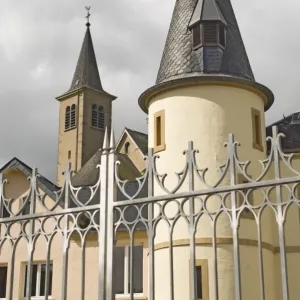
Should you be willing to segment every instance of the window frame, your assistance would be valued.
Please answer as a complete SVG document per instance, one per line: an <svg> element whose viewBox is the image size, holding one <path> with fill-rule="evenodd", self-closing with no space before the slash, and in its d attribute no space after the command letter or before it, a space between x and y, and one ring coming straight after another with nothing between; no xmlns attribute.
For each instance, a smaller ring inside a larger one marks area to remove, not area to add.
<svg viewBox="0 0 300 300"><path fill-rule="evenodd" d="M124 248L124 293L122 294L115 294L116 299L124 298L125 297L126 298L130 296L129 281L130 260L129 258L130 252L130 247L127 243L126 245L116 245L116 248ZM143 276L142 285L142 292L140 293L134 293L135 298L136 297L143 297L144 295L144 246L141 242L141 244L135 244L134 247L138 246L142 247L143 254L142 255L142 272Z"/></svg>
<svg viewBox="0 0 300 300"><path fill-rule="evenodd" d="M252 107L251 110L252 129L253 147L255 149L263 152L264 150L263 144L262 129L262 123L261 114L259 110ZM259 122L257 125L256 122L257 118L259 121ZM259 137L257 137L257 133L259 130ZM258 125L258 129L257 126Z"/></svg>
<svg viewBox="0 0 300 300"><path fill-rule="evenodd" d="M154 114L154 153L162 151L166 149L165 138L165 110L160 110ZM158 119L160 119L160 144L157 143L158 135L158 130L159 130L157 122Z"/></svg>
<svg viewBox="0 0 300 300"><path fill-rule="evenodd" d="M101 105L93 104L91 108L91 127L98 130L104 130L105 128L105 118L104 107Z"/></svg>
<svg viewBox="0 0 300 300"><path fill-rule="evenodd" d="M124 151L127 156L129 153L130 147L130 145L131 147L130 142L126 142L124 146Z"/></svg>
<svg viewBox="0 0 300 300"><path fill-rule="evenodd" d="M37 262L32 262L32 266L35 265L37 265L37 271L36 288L36 292L37 290L39 295L40 293L41 273L41 267L42 265L46 265L46 262L44 261L35 261ZM27 280L26 277L26 267L28 264L29 263L25 262L23 264L23 270L22 275L23 273L22 288L22 299L26 300L25 289ZM52 295L53 291L53 261L51 261L50 260L49 265L52 265L52 284L51 293L48 297L48 299L53 299ZM40 296L31 296L31 299L36 300L41 300L45 298L45 296L44 296L38 295Z"/></svg>
<svg viewBox="0 0 300 300"><path fill-rule="evenodd" d="M5 298L0 298L0 300L6 300L7 288L7 281L9 269L8 270L8 265L6 264L0 264L0 268L6 268L6 272L5 287Z"/></svg>
<svg viewBox="0 0 300 300"><path fill-rule="evenodd" d="M196 271L197 267L201 267L201 271L202 287L202 299L198 298L195 299L200 300L209 300L209 283L208 264L208 260L206 259L196 259L195 262L194 278L195 282L195 289L197 289L197 273ZM191 279L189 281L191 284Z"/></svg>
<svg viewBox="0 0 300 300"><path fill-rule="evenodd" d="M70 104L72 105L68 105L65 109L64 124L64 130L67 131L71 130L75 128L76 128L77 124L76 120L77 112L76 104Z"/></svg>
<svg viewBox="0 0 300 300"><path fill-rule="evenodd" d="M198 21L197 23L193 24L191 28L192 38L192 42L193 50L196 50L201 47L208 46L217 46L221 48L221 49L225 49L227 41L227 34L226 25L219 21ZM206 25L215 25L216 35L216 42L206 42L205 39L205 31ZM199 29L200 37L200 43L196 45L194 45L194 29L198 27L199 25L200 27L200 31ZM221 30L223 31L224 41L224 46L221 42L220 36L221 32Z"/></svg>

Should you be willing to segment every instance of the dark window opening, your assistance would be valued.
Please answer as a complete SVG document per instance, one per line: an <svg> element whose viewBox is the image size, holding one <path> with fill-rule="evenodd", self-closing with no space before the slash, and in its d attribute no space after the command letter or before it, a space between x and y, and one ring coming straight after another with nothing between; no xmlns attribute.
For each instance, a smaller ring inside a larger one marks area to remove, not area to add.
<svg viewBox="0 0 300 300"><path fill-rule="evenodd" d="M5 266L0 266L0 298L6 298L6 293L7 277L7 267Z"/></svg>
<svg viewBox="0 0 300 300"><path fill-rule="evenodd" d="M128 154L129 152L130 147L130 143L128 141L125 145L125 153Z"/></svg>
<svg viewBox="0 0 300 300"><path fill-rule="evenodd" d="M96 107L98 106L94 104L92 107L92 127L94 127L100 129L104 129L105 124L105 120L104 115L103 108L102 106Z"/></svg>
<svg viewBox="0 0 300 300"><path fill-rule="evenodd" d="M196 286L197 296L197 300L202 300L203 298L203 291L202 274L202 270L201 266L197 266L199 267L196 267Z"/></svg>
<svg viewBox="0 0 300 300"><path fill-rule="evenodd" d="M76 125L76 105L74 104L70 107L69 105L66 109L65 114L65 130L72 128L74 128Z"/></svg>
<svg viewBox="0 0 300 300"><path fill-rule="evenodd" d="M161 123L161 118L160 116L156 118L156 146L160 146L162 142L162 134L161 132L162 128Z"/></svg>
<svg viewBox="0 0 300 300"><path fill-rule="evenodd" d="M71 151L68 151L68 158L70 161L71 157Z"/></svg>
<svg viewBox="0 0 300 300"><path fill-rule="evenodd" d="M34 297L45 296L46 288L46 264L33 264L32 267L31 289L31 294L30 296ZM49 264L49 272L48 291L48 295L52 295L52 282L53 268L52 264ZM28 266L26 265L25 269L24 286L24 297L26 297L27 277L28 270Z"/></svg>
<svg viewBox="0 0 300 300"><path fill-rule="evenodd" d="M197 46L201 45L201 28L200 23L198 23L192 28L193 38L193 47L197 47Z"/></svg>
<svg viewBox="0 0 300 300"><path fill-rule="evenodd" d="M219 24L219 44L224 47L225 47L226 43L226 34L225 27L223 25Z"/></svg>
<svg viewBox="0 0 300 300"><path fill-rule="evenodd" d="M255 115L255 135L256 139L255 141L257 145L260 145L261 143L261 134L260 123L260 119L259 115Z"/></svg>
<svg viewBox="0 0 300 300"><path fill-rule="evenodd" d="M6 218L10 217L10 214L8 210L4 205L3 203L2 206L3 204L2 209L2 214L0 216L2 218Z"/></svg>
<svg viewBox="0 0 300 300"><path fill-rule="evenodd" d="M218 42L218 32L217 23L205 23L204 25L203 23L203 27L204 43L207 44L217 44Z"/></svg>
<svg viewBox="0 0 300 300"><path fill-rule="evenodd" d="M129 245L124 247L116 247L115 252L115 265L114 276L115 290L116 294L129 294L131 288L130 275L130 249ZM134 246L132 255L133 259L133 293L143 293L143 246Z"/></svg>

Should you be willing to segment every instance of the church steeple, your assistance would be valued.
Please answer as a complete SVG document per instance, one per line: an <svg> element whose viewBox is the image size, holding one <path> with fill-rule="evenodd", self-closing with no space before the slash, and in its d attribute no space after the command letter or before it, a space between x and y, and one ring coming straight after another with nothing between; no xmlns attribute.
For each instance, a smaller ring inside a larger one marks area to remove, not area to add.
<svg viewBox="0 0 300 300"><path fill-rule="evenodd" d="M157 84L162 82L185 77L212 74L228 75L254 81L254 77L243 42L230 0L177 0L175 6L171 23L160 67L157 78Z"/></svg>
<svg viewBox="0 0 300 300"><path fill-rule="evenodd" d="M71 86L69 91L83 87L87 87L95 89L99 91L103 91L99 73L94 49L90 29L89 19L86 25L87 27L85 35L78 60L75 72L73 78Z"/></svg>

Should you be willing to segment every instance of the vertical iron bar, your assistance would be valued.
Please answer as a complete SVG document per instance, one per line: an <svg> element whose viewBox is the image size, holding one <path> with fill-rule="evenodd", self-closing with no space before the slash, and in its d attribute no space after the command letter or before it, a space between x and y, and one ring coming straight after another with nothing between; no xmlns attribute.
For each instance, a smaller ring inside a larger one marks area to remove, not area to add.
<svg viewBox="0 0 300 300"><path fill-rule="evenodd" d="M113 203L116 197L115 172L115 142L114 131L111 129L110 148L108 159L108 176L107 181L108 179L107 198L107 228L106 259L106 296L105 300L113 300L115 297L114 287L113 280L113 270L114 264L113 266L114 244L115 240L114 233L114 208Z"/></svg>
<svg viewBox="0 0 300 300"><path fill-rule="evenodd" d="M219 299L218 280L218 269L217 256L217 252L216 233L216 217L215 219L214 217L212 226L213 234L212 242L213 254L213 263L214 281L214 299L217 300Z"/></svg>
<svg viewBox="0 0 300 300"><path fill-rule="evenodd" d="M15 260L15 256L17 244L13 244L12 247L11 255L10 260L10 265L9 263L10 270L9 283L8 300L13 300L13 295L14 277L14 272ZM22 290L22 295L24 296L26 295L23 295L24 291L25 290Z"/></svg>
<svg viewBox="0 0 300 300"><path fill-rule="evenodd" d="M107 225L106 221L107 213L107 185L108 179L107 181L108 173L108 133L106 127L105 133L102 152L101 156L100 175L100 190L99 209L100 223L99 221L100 226L98 234L99 255L98 278L98 300L106 299L106 289L105 285L106 279L106 243Z"/></svg>
<svg viewBox="0 0 300 300"><path fill-rule="evenodd" d="M84 300L85 298L85 266L85 262L86 244L86 236L82 242L81 265L81 298L79 299Z"/></svg>
<svg viewBox="0 0 300 300"><path fill-rule="evenodd" d="M172 228L173 227L169 228L169 259L170 277L170 300L174 300L174 267L173 250L173 232Z"/></svg>
<svg viewBox="0 0 300 300"><path fill-rule="evenodd" d="M285 243L284 222L285 222L284 218L284 214L282 209L282 205L281 186L279 183L276 187L277 212L277 219L279 235L280 256L281 268L282 282L282 286L283 300L289 300L289 295L287 277L287 269L286 254ZM278 130L276 126L272 126L273 140L273 146L275 146L274 153L274 165L275 179L279 180L281 179L280 162L279 154L280 148L280 144L279 146L280 141L278 137Z"/></svg>
<svg viewBox="0 0 300 300"><path fill-rule="evenodd" d="M148 204L148 233L149 255L149 300L154 300L155 298L155 274L154 243L154 236L155 238L153 224L154 222L153 217L154 219L153 212L153 204L152 202ZM153 168L152 164L153 160L153 149L149 147L148 152L148 162L147 160L148 168L148 197L152 197L153 195Z"/></svg>
<svg viewBox="0 0 300 300"><path fill-rule="evenodd" d="M63 242L63 255L62 276L62 294L61 298L62 300L66 300L67 298L67 290L68 268L68 219L68 215L64 215ZM65 197L64 202L65 200L64 207L66 211L69 207L70 197L70 179L71 165L72 164L68 163L65 175L65 180L64 184L65 190Z"/></svg>
<svg viewBox="0 0 300 300"><path fill-rule="evenodd" d="M31 299L31 295L32 271L32 267L34 248L34 244L33 246L34 240L35 222L34 218L31 218L29 222L29 226L28 243L28 259L27 270L26 291L26 299L29 300ZM31 216L35 214L36 186L37 170L35 167L32 171L31 179L30 184L30 214ZM27 210L23 210L23 212L25 211Z"/></svg>
<svg viewBox="0 0 300 300"><path fill-rule="evenodd" d="M234 270L235 292L235 296L236 300L242 300L241 289L240 266L239 243L238 222L237 217L236 191L231 191L232 211L232 223L231 223L233 234L233 240ZM235 149L234 138L233 134L229 134L228 151L228 156L230 160L230 185L235 187L236 183L236 167L235 163L236 163L234 155Z"/></svg>
<svg viewBox="0 0 300 300"><path fill-rule="evenodd" d="M259 214L259 219L257 220L258 238L258 249L259 263L260 281L261 285L260 283L261 300L265 300L265 290L264 279L264 275L263 256L262 250L261 231L261 227L260 216Z"/></svg>
<svg viewBox="0 0 300 300"><path fill-rule="evenodd" d="M4 201L3 194L3 173L0 173L0 219L3 218ZM2 223L1 225L0 223L0 230L1 228L2 227L3 227Z"/></svg>
<svg viewBox="0 0 300 300"><path fill-rule="evenodd" d="M47 248L46 263L46 267L45 286L45 300L48 300L49 296L49 283L50 275L49 277L50 260L51 243L52 240L50 239L47 243Z"/></svg>
<svg viewBox="0 0 300 300"><path fill-rule="evenodd" d="M189 199L189 212L190 216L189 221L189 226L190 248L190 294L191 300L197 300L196 285L196 275L195 277L196 272L195 259L196 259L195 250L195 234L197 230L195 227L195 220L194 213L195 209L194 202L194 198L192 197L190 198ZM193 143L191 140L188 144L188 152L186 153L187 157L188 169L189 177L188 175L189 185L189 190L190 192L194 191L194 169L192 155L193 157Z"/></svg>
<svg viewBox="0 0 300 300"><path fill-rule="evenodd" d="M129 234L130 235L130 239L129 256L129 274L130 296L130 300L134 300L134 278L133 274L134 268L133 254L134 250L134 234L131 230ZM127 270L124 271L127 272Z"/></svg>

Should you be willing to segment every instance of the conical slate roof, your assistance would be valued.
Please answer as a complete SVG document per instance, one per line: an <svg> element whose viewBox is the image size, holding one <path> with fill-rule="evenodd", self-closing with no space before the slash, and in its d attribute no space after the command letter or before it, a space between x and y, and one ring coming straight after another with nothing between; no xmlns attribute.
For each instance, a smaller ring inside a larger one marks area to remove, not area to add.
<svg viewBox="0 0 300 300"><path fill-rule="evenodd" d="M254 77L234 13L230 0L176 0L175 8L173 14L171 23L161 62L156 82L157 84L179 78L195 76L203 74L217 74L228 75L254 81ZM217 47L202 47L196 51L193 50L192 39L192 34L188 27L200 20L203 21L219 21L227 25L226 44L224 51Z"/></svg>
<svg viewBox="0 0 300 300"><path fill-rule="evenodd" d="M90 23L87 23L87 27L84 39L79 57L76 68L73 78L71 86L69 90L70 91L77 89L84 86L89 87L95 89L99 91L103 91L98 69L95 53L92 40L90 29Z"/></svg>

